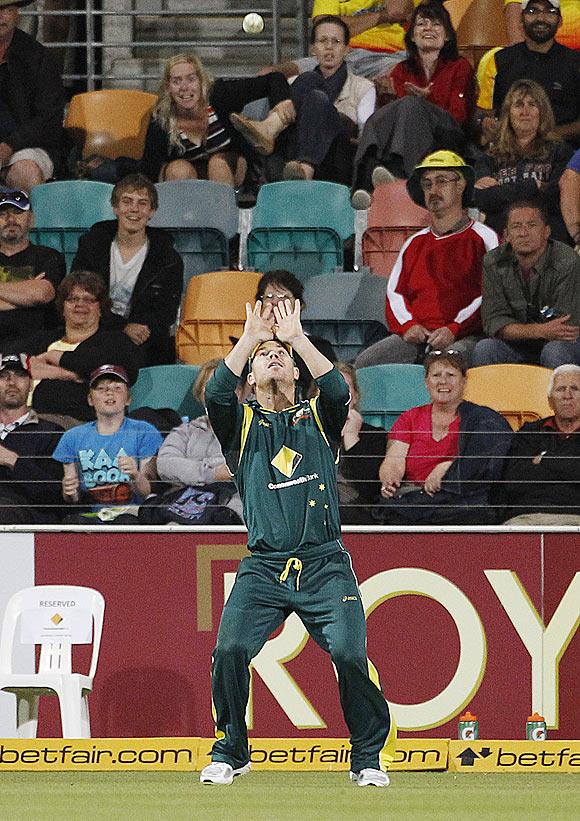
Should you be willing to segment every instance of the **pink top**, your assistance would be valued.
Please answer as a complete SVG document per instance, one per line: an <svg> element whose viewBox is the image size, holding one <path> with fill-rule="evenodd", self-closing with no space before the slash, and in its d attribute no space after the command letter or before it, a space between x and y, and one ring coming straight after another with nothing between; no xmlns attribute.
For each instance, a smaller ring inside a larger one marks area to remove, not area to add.
<svg viewBox="0 0 580 821"><path fill-rule="evenodd" d="M395 423L389 433L389 438L409 444L409 450L406 457L405 481L423 483L432 470L443 461L454 460L458 455L459 451L458 444L460 419L456 417L450 425L448 434L441 441L434 441L432 433L432 404L416 407L404 412Z"/></svg>

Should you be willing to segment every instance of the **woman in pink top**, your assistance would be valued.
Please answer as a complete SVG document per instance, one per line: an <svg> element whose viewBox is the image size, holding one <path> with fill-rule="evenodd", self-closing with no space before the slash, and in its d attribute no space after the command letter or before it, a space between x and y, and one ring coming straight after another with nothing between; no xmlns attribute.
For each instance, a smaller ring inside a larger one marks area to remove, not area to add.
<svg viewBox="0 0 580 821"><path fill-rule="evenodd" d="M387 452L380 469L381 493L385 501L374 518L386 524L411 523L472 523L495 521L495 512L489 502L489 494L494 482L500 478L503 459L509 448L511 440L511 429L505 420L493 410L465 401L463 397L467 376L466 364L461 354L453 350L431 351L425 359L426 384L431 400L430 404L410 409L402 414L390 431Z"/></svg>

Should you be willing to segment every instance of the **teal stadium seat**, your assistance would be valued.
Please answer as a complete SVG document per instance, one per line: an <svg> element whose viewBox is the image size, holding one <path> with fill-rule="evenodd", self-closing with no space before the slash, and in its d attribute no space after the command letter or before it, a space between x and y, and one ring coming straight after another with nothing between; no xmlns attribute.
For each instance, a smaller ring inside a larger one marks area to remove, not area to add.
<svg viewBox="0 0 580 821"><path fill-rule="evenodd" d="M182 417L186 416L192 419L204 413L204 407L192 396L192 388L200 369L197 365L175 364L177 365L163 365L141 368L137 381L131 388L131 397L130 411L143 407L160 408L170 408L177 412Z"/></svg>
<svg viewBox="0 0 580 821"><path fill-rule="evenodd" d="M33 242L54 248L64 254L69 270L77 250L79 238L96 222L115 218L110 201L113 184L84 180L67 180L47 183L36 186L31 190L31 202L34 215L34 227L30 233Z"/></svg>
<svg viewBox="0 0 580 821"><path fill-rule="evenodd" d="M424 380L425 371L422 365L408 364L381 364L357 369L357 378L361 393L360 409L365 421L369 424L389 430L402 412L416 406L427 404L430 400Z"/></svg>
<svg viewBox="0 0 580 821"><path fill-rule="evenodd" d="M324 181L285 181L262 185L252 215L252 229L249 234L247 244L247 257L249 266L264 272L285 267L303 280L317 274L330 272L344 266L344 242L354 235L354 212L350 203L350 192L346 186Z"/></svg>
<svg viewBox="0 0 580 821"><path fill-rule="evenodd" d="M173 236L175 247L184 260L184 294L190 277L205 272L230 268L229 244L238 231L238 210L233 189L227 185L207 180L180 180L156 183L159 199L159 206L150 223L154 227L165 227Z"/></svg>

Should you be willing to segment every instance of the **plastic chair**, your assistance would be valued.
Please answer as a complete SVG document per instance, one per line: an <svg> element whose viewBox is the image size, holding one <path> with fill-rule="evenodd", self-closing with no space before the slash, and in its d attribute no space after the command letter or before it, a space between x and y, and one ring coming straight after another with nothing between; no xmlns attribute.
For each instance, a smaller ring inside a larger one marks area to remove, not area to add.
<svg viewBox="0 0 580 821"><path fill-rule="evenodd" d="M31 201L35 224L30 233L33 242L54 248L64 254L69 268L77 251L79 238L97 221L115 219L110 200L113 184L83 180L67 180L42 184L34 187L31 192Z"/></svg>
<svg viewBox="0 0 580 821"><path fill-rule="evenodd" d="M371 275L365 272L342 272L338 274L323 274L314 276L305 281L304 294L305 308L303 314L305 320L320 319L375 320L384 324L387 283L384 277Z"/></svg>
<svg viewBox="0 0 580 821"><path fill-rule="evenodd" d="M534 365L510 364L496 364L468 369L465 399L475 403L488 406L500 413L514 430L518 430L523 423L544 418L553 414L547 399L548 385L553 371L549 369Z"/></svg>
<svg viewBox="0 0 580 821"><path fill-rule="evenodd" d="M507 33L503 11L503 5L494 0L477 0L477 2L472 1L461 18L456 30L458 48L460 52L476 66L484 53L494 47L507 45Z"/></svg>
<svg viewBox="0 0 580 821"><path fill-rule="evenodd" d="M430 400L425 383L425 374L423 366L412 364L381 364L357 369L357 378L361 392L360 409L366 423L389 430L402 412L416 406L427 404Z"/></svg>
<svg viewBox="0 0 580 821"><path fill-rule="evenodd" d="M252 229L248 235L247 256L249 265L263 271L286 268L302 278L318 273L324 273L344 265L343 243L354 234L354 212L350 204L350 192L346 186L326 181L285 181L262 185L252 215Z"/></svg>
<svg viewBox="0 0 580 821"><path fill-rule="evenodd" d="M195 365L177 364L173 365L163 365L141 368L136 382L131 389L130 411L143 407L150 407L156 409L169 407L174 410L182 417L186 416L192 419L204 413L203 406L192 396L192 388L200 369Z"/></svg>
<svg viewBox="0 0 580 821"><path fill-rule="evenodd" d="M97 666L103 624L105 601L100 592L90 588L75 586L47 585L23 589L12 596L6 608L0 641L0 690L16 694L17 736L24 738L35 738L37 733L39 696L56 694L59 699L63 738L90 738L88 694L92 689ZM13 649L18 644L41 644L38 672L16 672L13 668ZM88 675L72 672L72 644L91 644L92 634L92 655ZM20 643L16 638L19 629Z"/></svg>
<svg viewBox="0 0 580 821"><path fill-rule="evenodd" d="M182 305L181 314L176 333L176 347L178 358L183 362L190 364L201 364L209 359L226 355L232 347L231 336L238 338L242 333L245 321L245 306L247 302L254 304L257 287L262 274L256 271L219 271L201 274L190 279Z"/></svg>
<svg viewBox="0 0 580 821"><path fill-rule="evenodd" d="M380 276L388 277L404 242L415 233L429 224L429 215L426 209L416 205L409 196L404 179L378 186L373 192L368 215L367 229L363 232L362 243L363 264L369 267L372 272Z"/></svg>
<svg viewBox="0 0 580 821"><path fill-rule="evenodd" d="M151 226L167 228L173 235L175 247L184 260L184 293L191 276L230 267L229 241L238 233L238 210L233 189L228 185L206 180L181 180L156 183L159 199L159 207L150 222Z"/></svg>
<svg viewBox="0 0 580 821"><path fill-rule="evenodd" d="M313 320L303 319L302 324L304 329L310 336L319 336L327 340L332 346L338 358L345 362L353 362L361 352L376 342L388 336L388 330L384 324L376 320L346 319L317 319Z"/></svg>
<svg viewBox="0 0 580 821"><path fill-rule="evenodd" d="M155 94L138 90L108 89L77 94L72 97L65 118L65 127L70 133L73 140L82 150L83 157L97 154L114 159L121 156L130 157L137 160L142 158L147 130L153 109L158 99Z"/></svg>

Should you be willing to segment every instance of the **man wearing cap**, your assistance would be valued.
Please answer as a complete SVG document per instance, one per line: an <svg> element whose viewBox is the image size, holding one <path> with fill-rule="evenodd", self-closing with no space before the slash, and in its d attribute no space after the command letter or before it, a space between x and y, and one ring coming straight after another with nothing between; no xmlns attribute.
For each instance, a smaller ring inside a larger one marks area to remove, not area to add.
<svg viewBox="0 0 580 821"><path fill-rule="evenodd" d="M246 305L246 322L242 336L208 382L205 397L209 417L242 498L251 556L243 559L223 613L213 656L212 692L217 728L211 763L202 770L200 781L227 786L250 769L245 711L249 695L249 663L288 615L294 611L317 643L330 654L337 671L342 707L352 740L351 779L359 786L387 787L389 780L384 770L392 760L394 727L376 675L372 679L367 655L365 617L350 558L341 540L336 471L336 462L342 429L348 413L349 391L341 374L305 335L300 322L300 302L286 300L275 305ZM298 372L293 359L294 350L301 356L319 387L318 397L296 403L294 395ZM239 406L235 391L240 376L249 358L248 383L254 388L256 399Z"/></svg>
<svg viewBox="0 0 580 821"><path fill-rule="evenodd" d="M505 236L506 242L486 255L483 262L483 294L482 311L483 329L488 338L478 341L471 361L474 366L504 363L538 364L552 369L567 363L580 364L580 257L567 244L550 239L550 229L541 206L535 201L519 201L511 204L508 210Z"/></svg>
<svg viewBox="0 0 580 821"><path fill-rule="evenodd" d="M129 377L124 368L118 365L106 364L94 370L90 376L88 402L95 410L96 421L68 429L62 437L54 453L54 459L64 464L62 491L65 502L78 507L78 512L66 517L66 523L102 524L111 521L118 523L137 523L138 504L152 491L146 467L162 444L162 437L158 430L147 422L128 418L125 411L130 402Z"/></svg>
<svg viewBox="0 0 580 821"><path fill-rule="evenodd" d="M521 5L524 41L497 51L486 60L484 70L478 74L480 89L478 107L483 117L482 123L488 137L493 135L493 111L498 114L508 91L513 82L523 79L535 80L544 88L554 111L556 126L553 136L577 145L580 139L580 77L577 56L573 50L555 41L556 34L561 25L560 0L523 0Z"/></svg>
<svg viewBox="0 0 580 821"><path fill-rule="evenodd" d="M51 458L63 429L54 423L40 419L34 410L27 407L27 400L31 384L27 354L0 354L0 524L45 524L57 522L60 518L61 497L59 492L63 468Z"/></svg>
<svg viewBox="0 0 580 821"><path fill-rule="evenodd" d="M64 107L64 90L59 70L49 50L17 27L21 7L30 5L33 0L0 0L0 175L9 186L27 191L51 178L62 159L62 126Z"/></svg>
<svg viewBox="0 0 580 821"><path fill-rule="evenodd" d="M427 156L415 169L406 185L412 200L428 210L431 216L431 225L410 237L402 247L388 281L386 307L387 324L392 334L361 353L355 362L357 367L386 363L411 363L422 360L425 349L446 349L452 347L461 352L468 361L480 329L480 317L482 261L486 252L497 246L498 238L494 231L469 217L465 210L470 203L473 189L474 172L459 155L449 151L439 151Z"/></svg>
<svg viewBox="0 0 580 821"><path fill-rule="evenodd" d="M63 255L54 249L30 243L29 232L33 224L33 213L28 195L24 191L14 190L0 193L0 347L3 340L21 336L27 332L37 331L54 326L57 321L57 314L53 304L58 286L66 274L66 263Z"/></svg>

